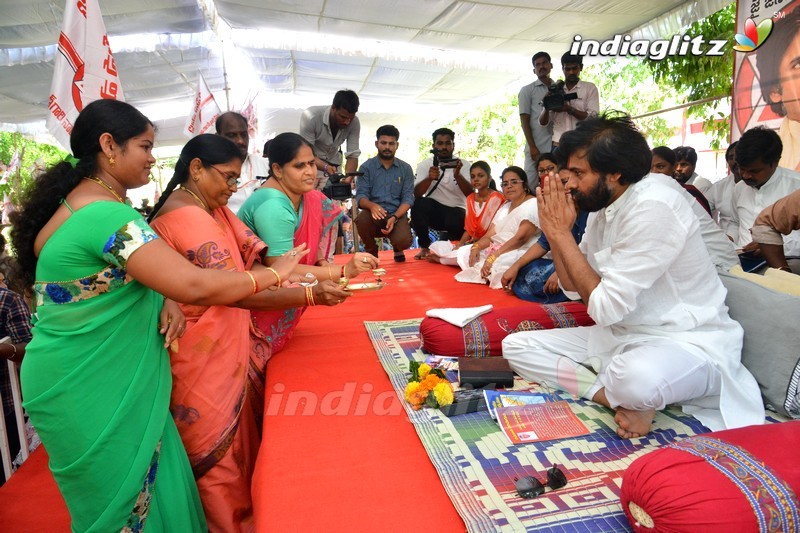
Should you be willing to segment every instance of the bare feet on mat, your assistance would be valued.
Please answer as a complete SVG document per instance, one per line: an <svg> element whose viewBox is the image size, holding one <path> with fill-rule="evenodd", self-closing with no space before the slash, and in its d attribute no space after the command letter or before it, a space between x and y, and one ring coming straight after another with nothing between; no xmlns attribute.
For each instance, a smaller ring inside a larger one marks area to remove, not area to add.
<svg viewBox="0 0 800 533"><path fill-rule="evenodd" d="M419 253L413 257L415 258L413 259L422 260L428 259L431 254L430 250L427 248L421 248Z"/></svg>
<svg viewBox="0 0 800 533"><path fill-rule="evenodd" d="M638 411L631 410L620 407L616 408L615 421L618 425L616 432L621 438L625 439L638 438L645 435L650 432L651 427L655 412L654 410Z"/></svg>

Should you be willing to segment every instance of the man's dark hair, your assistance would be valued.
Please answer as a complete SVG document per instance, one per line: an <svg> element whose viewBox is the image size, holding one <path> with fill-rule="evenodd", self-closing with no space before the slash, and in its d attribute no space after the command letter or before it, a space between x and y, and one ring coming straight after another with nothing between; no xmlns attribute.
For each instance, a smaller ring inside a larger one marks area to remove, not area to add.
<svg viewBox="0 0 800 533"><path fill-rule="evenodd" d="M759 160L769 165L776 163L780 160L782 152L782 141L776 132L763 126L758 126L747 131L741 136L736 147L735 160L740 167L745 167L751 165Z"/></svg>
<svg viewBox="0 0 800 533"><path fill-rule="evenodd" d="M560 140L557 152L560 167L568 168L569 157L583 150L591 168L595 171L605 174L621 173L619 184L631 184L639 181L650 172L652 156L646 140L636 127L629 115L618 111L608 111L580 122L575 129L564 133Z"/></svg>
<svg viewBox="0 0 800 533"><path fill-rule="evenodd" d="M433 142L435 143L436 137L442 135L446 135L450 137L451 141L454 141L454 137L455 135L454 131L448 128L438 128L433 132L432 137Z"/></svg>
<svg viewBox="0 0 800 533"><path fill-rule="evenodd" d="M583 65L583 56L570 54L568 51L561 56L561 62L562 66L568 64L577 64L582 67Z"/></svg>
<svg viewBox="0 0 800 533"><path fill-rule="evenodd" d="M768 38L756 53L756 58L759 75L759 83L762 96L774 112L781 116L786 116L786 111L782 102L772 102L770 93L777 92L782 93L782 81L779 69L780 64L790 47L792 41L800 31L800 9L795 9L783 17L774 21L773 29ZM788 83L797 83L791 80L784 80Z"/></svg>
<svg viewBox="0 0 800 533"><path fill-rule="evenodd" d="M664 160L671 165L675 165L677 160L675 151L665 146L658 146L652 149L652 154L656 155Z"/></svg>
<svg viewBox="0 0 800 533"><path fill-rule="evenodd" d="M248 119L241 114L237 112L232 111L228 111L223 113L218 116L215 122L215 129L217 134L220 134L223 122L224 122L231 118L235 118L241 120L244 124L246 130L248 126Z"/></svg>
<svg viewBox="0 0 800 533"><path fill-rule="evenodd" d="M351 90L340 90L335 93L332 105L335 108L340 109L344 109L349 112L354 114L358 112L360 102L357 94Z"/></svg>
<svg viewBox="0 0 800 533"><path fill-rule="evenodd" d="M543 51L539 51L532 56L532 64L536 65L535 64L535 63L539 58L544 57L546 58L548 62L552 62L551 57L548 53Z"/></svg>
<svg viewBox="0 0 800 533"><path fill-rule="evenodd" d="M726 150L725 155L726 161L728 157L730 157L731 152L735 150L737 145L738 145L738 141L734 141L728 146Z"/></svg>
<svg viewBox="0 0 800 533"><path fill-rule="evenodd" d="M383 125L377 129L376 134L376 140L383 136L388 136L393 137L397 140L399 140L399 135L400 135L399 131L395 126L391 125Z"/></svg>
<svg viewBox="0 0 800 533"><path fill-rule="evenodd" d="M696 165L697 160L698 156L694 148L689 146L680 146L673 149L676 161L676 162L683 161L688 161L692 165Z"/></svg>

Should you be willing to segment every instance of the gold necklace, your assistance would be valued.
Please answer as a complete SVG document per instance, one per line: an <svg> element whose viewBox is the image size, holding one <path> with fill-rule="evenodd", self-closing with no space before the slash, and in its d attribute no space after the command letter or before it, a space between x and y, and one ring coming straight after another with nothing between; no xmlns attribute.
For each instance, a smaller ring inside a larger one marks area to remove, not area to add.
<svg viewBox="0 0 800 533"><path fill-rule="evenodd" d="M108 184L102 180L94 176L83 177L84 179L91 181L100 185L106 189L121 203L126 204L126 201Z"/></svg>
<svg viewBox="0 0 800 533"><path fill-rule="evenodd" d="M192 196L199 204L199 205L205 209L205 210L210 211L209 207L205 204L205 203L199 196L189 189L182 185L181 184L178 188L186 192Z"/></svg>

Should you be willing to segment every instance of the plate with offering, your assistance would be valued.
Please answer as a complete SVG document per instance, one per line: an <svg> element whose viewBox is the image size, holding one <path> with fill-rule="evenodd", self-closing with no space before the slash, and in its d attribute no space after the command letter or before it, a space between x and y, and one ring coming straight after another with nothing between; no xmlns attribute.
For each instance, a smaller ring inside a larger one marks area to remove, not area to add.
<svg viewBox="0 0 800 533"><path fill-rule="evenodd" d="M343 290L350 291L373 291L382 289L384 287L385 283L378 281L374 282L350 283L345 287L343 287Z"/></svg>

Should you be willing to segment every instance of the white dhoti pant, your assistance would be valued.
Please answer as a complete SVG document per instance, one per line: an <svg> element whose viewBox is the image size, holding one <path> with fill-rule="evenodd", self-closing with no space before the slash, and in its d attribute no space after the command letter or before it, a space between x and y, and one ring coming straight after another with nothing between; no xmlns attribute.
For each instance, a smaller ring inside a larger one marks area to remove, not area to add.
<svg viewBox="0 0 800 533"><path fill-rule="evenodd" d="M681 344L662 338L627 345L620 353L595 355L588 353L588 340L591 329L603 326L591 326L547 331L520 332L510 335L503 340L503 354L514 371L525 379L563 390L575 396L590 399L603 387L611 408L622 407L631 410L662 410L669 404L694 404L693 399L715 397L720 394L721 375L712 359L686 350Z"/></svg>
<svg viewBox="0 0 800 533"><path fill-rule="evenodd" d="M436 241L431 243L429 249L432 253L437 255L441 264L453 266L458 266L458 251L450 241Z"/></svg>

